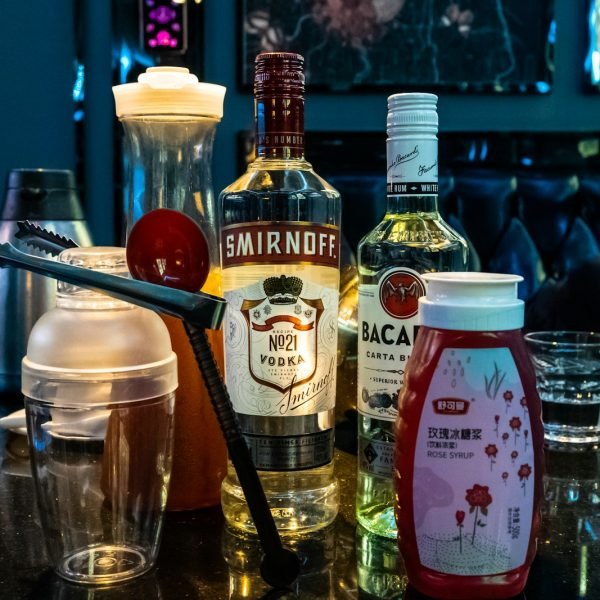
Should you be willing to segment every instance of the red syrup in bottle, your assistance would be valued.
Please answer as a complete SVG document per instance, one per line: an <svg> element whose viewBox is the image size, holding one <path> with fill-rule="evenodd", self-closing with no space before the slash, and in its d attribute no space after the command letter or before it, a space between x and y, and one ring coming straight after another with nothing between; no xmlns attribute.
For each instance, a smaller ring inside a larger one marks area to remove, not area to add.
<svg viewBox="0 0 600 600"><path fill-rule="evenodd" d="M470 600L509 598L522 592L535 554L540 517L539 507L542 491L543 434L540 400L536 390L534 371L521 334L524 310L523 302L517 299L518 276L477 273L437 273L424 275L428 294L420 300L420 328L405 376L396 425L395 479L399 547L404 559L409 581L419 592L436 598Z"/></svg>

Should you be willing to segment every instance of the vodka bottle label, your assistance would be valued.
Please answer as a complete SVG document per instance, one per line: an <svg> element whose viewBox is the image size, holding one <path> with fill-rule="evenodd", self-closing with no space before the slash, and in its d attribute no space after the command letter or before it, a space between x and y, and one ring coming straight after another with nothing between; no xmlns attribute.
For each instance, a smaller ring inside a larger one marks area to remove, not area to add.
<svg viewBox="0 0 600 600"><path fill-rule="evenodd" d="M235 411L240 414L246 439L258 468L272 470L289 470L313 467L331 462L333 429L289 431L275 435L263 434L257 427L244 428L248 416L271 418L323 415L334 408L336 383L339 237L339 228L312 223L286 222L258 222L224 227L222 233L223 268L238 270L240 286L234 284L225 294L228 304L225 320L226 375L228 388Z"/></svg>
<svg viewBox="0 0 600 600"><path fill-rule="evenodd" d="M534 485L534 450L528 404L514 359L509 348L476 349L468 348L445 348L441 354L433 374L420 417L415 451L413 490L414 524L420 564L437 572L467 576L503 573L524 565L529 544L533 513Z"/></svg>

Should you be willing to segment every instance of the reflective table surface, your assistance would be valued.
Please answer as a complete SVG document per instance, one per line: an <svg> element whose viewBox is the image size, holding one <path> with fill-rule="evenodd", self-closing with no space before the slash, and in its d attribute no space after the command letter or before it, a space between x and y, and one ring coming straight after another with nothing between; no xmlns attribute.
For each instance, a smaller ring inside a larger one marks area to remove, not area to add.
<svg viewBox="0 0 600 600"><path fill-rule="evenodd" d="M226 529L219 508L187 513L171 513L167 515L157 568L131 583L109 588L93 588L75 585L61 580L49 568L34 500L25 437L0 431L2 467L0 473L0 599L5 600L35 599L88 600L137 599L150 600L277 598L286 599L423 599L407 583L395 541L378 538L356 527L354 515L355 456L343 450L336 450L336 468L341 487L341 508L336 523L316 534L286 542L300 553L303 566L302 574L290 590L271 590L262 582L258 573L261 551L255 539L240 536ZM519 598L530 600L600 600L600 452L570 453L547 450L543 518L539 548L525 592ZM351 426L340 430L339 440L350 439Z"/></svg>

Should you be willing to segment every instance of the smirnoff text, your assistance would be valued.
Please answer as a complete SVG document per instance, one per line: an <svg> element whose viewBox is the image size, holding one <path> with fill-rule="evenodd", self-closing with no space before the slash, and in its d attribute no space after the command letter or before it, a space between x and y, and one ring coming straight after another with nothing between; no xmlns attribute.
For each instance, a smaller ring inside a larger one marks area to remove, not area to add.
<svg viewBox="0 0 600 600"><path fill-rule="evenodd" d="M221 235L224 268L240 264L259 263L284 263L288 264L302 262L337 267L339 262L339 230L335 227L325 227L314 224L293 223L275 223L245 224L224 228Z"/></svg>

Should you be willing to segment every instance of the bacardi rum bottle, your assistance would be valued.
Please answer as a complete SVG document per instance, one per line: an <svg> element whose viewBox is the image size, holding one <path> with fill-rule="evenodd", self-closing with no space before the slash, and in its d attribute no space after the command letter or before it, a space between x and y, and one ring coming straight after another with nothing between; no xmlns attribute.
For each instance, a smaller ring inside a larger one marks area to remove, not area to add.
<svg viewBox="0 0 600 600"><path fill-rule="evenodd" d="M387 140L387 210L382 222L360 242L358 251L359 269L358 332L358 452L357 519L367 530L388 537L395 537L397 532L394 516L394 497L392 475L394 442L393 427L398 411L398 393L403 383L403 374L410 355L418 328L418 298L425 294L425 283L421 277L422 273L440 271L465 271L467 263L467 247L465 241L441 219L437 205L438 178L437 145L438 118L436 108L437 98L434 94L406 93L388 97Z"/></svg>
<svg viewBox="0 0 600 600"><path fill-rule="evenodd" d="M221 255L224 291L228 306L224 327L227 386L277 524L280 531L306 531L321 528L334 520L338 509L338 488L333 473L333 430L334 424L341 203L339 193L316 174L304 157L303 122L304 98L303 57L290 53L264 53L257 56L255 82L256 158L245 174L221 193ZM255 528L232 467L222 486L222 504L226 520L235 527L250 531Z"/></svg>

